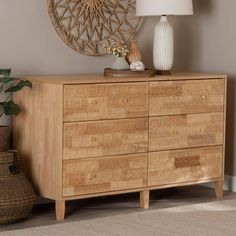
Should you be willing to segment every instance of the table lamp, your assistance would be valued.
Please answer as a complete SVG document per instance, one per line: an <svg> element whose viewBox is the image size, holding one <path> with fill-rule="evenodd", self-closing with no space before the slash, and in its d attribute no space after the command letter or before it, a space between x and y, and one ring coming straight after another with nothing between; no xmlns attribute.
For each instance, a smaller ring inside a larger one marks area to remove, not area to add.
<svg viewBox="0 0 236 236"><path fill-rule="evenodd" d="M166 75L171 74L170 71L173 65L174 55L174 34L173 29L170 23L168 22L167 15L193 15L193 7L192 0L136 0L136 16L161 16L160 22L156 25L155 29L154 38L154 55L153 53L154 65L158 74Z"/></svg>

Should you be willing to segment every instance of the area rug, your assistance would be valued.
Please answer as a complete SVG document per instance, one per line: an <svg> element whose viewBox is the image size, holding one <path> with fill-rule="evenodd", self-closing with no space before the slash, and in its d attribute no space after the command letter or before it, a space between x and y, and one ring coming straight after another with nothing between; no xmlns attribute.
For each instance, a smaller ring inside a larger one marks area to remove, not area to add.
<svg viewBox="0 0 236 236"><path fill-rule="evenodd" d="M219 201L198 204L194 204L163 209L152 209L140 211L133 213L124 215L118 215L106 217L97 217L93 219L74 222L67 222L59 223L54 225L30 228L18 230L8 231L0 233L1 236L114 236L185 236L236 236L236 200L223 200Z"/></svg>

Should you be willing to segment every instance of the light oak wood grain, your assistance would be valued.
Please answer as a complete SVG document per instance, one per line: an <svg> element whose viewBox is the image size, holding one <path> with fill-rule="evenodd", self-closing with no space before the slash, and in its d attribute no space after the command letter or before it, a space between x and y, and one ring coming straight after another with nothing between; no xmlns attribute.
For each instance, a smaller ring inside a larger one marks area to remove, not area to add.
<svg viewBox="0 0 236 236"><path fill-rule="evenodd" d="M25 89L14 95L14 99L24 110L19 116L14 117L14 148L19 150L25 172L40 196L56 200L56 214L58 220L63 220L65 213L65 201L79 199L140 191L140 206L145 208L149 205L149 190L211 182L215 182L216 197L221 197L223 193L223 185L225 150L226 105L227 80L225 75L196 74L191 73L149 78L106 78L100 75L60 76L27 77L33 82L33 90Z"/></svg>
<svg viewBox="0 0 236 236"><path fill-rule="evenodd" d="M24 89L18 93L14 94L14 101L19 104L23 111L18 116L14 118L13 126L14 138L14 149L19 150L21 157L23 169L33 184L39 195L47 198L56 199L60 198L62 194L62 144L62 130L63 94L63 86L54 84L47 84L35 82L32 90L28 89Z"/></svg>
<svg viewBox="0 0 236 236"><path fill-rule="evenodd" d="M140 194L140 207L144 209L148 209L149 207L149 199L150 191L148 190L144 190L146 191L141 191Z"/></svg>
<svg viewBox="0 0 236 236"><path fill-rule="evenodd" d="M224 113L207 113L205 114L194 114L186 115L166 116L156 117L150 118L149 129L149 151L184 148L213 145L223 144L224 122Z"/></svg>
<svg viewBox="0 0 236 236"><path fill-rule="evenodd" d="M87 194L91 193L108 192L118 190L137 188L143 187L147 185L147 154L130 154L132 155L112 156L108 157L94 158L73 160L63 161L63 197Z"/></svg>
<svg viewBox="0 0 236 236"><path fill-rule="evenodd" d="M114 191L108 192L96 193L81 195L77 195L65 197L62 199L66 199L67 201L72 200L77 200L81 199L94 198L102 196L116 195L120 195L130 193L141 193L142 191L149 190L149 191L153 190L170 188L177 187L185 186L189 186L198 184L211 183L222 180L222 178L214 178L212 179L206 179L194 181L178 183L172 183L161 185L148 186L139 188L130 189Z"/></svg>
<svg viewBox="0 0 236 236"><path fill-rule="evenodd" d="M148 116L149 83L119 83L115 84L103 84L81 85L66 85L64 88L64 121L80 121L99 120L121 118L144 117Z"/></svg>
<svg viewBox="0 0 236 236"><path fill-rule="evenodd" d="M114 84L115 83L139 82L156 81L169 81L194 80L192 81L198 80L219 79L226 78L226 75L222 74L217 74L197 73L178 73L168 76L157 76L149 78L143 78L139 76L135 78L113 78L105 77L101 74L88 74L72 75L40 76L22 77L23 79L27 79L35 82L46 83L59 84L63 85L86 84L91 84L110 83Z"/></svg>
<svg viewBox="0 0 236 236"><path fill-rule="evenodd" d="M200 113L219 112L223 112L224 108L224 83L225 83L224 79L220 79L216 80L204 80L200 82L198 81L178 81L156 82L152 82L150 86L150 116L166 115L183 114Z"/></svg>
<svg viewBox="0 0 236 236"><path fill-rule="evenodd" d="M220 181L216 181L215 184L215 189L216 197L219 198L223 198L224 194L224 181L222 180L218 180Z"/></svg>
<svg viewBox="0 0 236 236"><path fill-rule="evenodd" d="M223 157L222 152L223 146L216 146L212 147L196 148L168 151L164 151L149 153L148 160L148 186L159 185L163 185L173 183L181 183L193 181L197 181L207 179L221 178L223 170L222 171Z"/></svg>
<svg viewBox="0 0 236 236"><path fill-rule="evenodd" d="M64 123L64 159L73 159L89 157L103 156L119 154L146 152L148 151L148 119L144 118L130 119L115 120L99 121L68 123Z"/></svg>
<svg viewBox="0 0 236 236"><path fill-rule="evenodd" d="M65 217L65 200L56 200L55 204L56 218L57 221L63 221Z"/></svg>

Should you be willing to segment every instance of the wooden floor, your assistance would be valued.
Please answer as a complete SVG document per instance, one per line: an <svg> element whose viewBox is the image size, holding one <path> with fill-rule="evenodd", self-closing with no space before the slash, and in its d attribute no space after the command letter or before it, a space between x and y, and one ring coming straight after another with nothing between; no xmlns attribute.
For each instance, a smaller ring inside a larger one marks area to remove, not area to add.
<svg viewBox="0 0 236 236"><path fill-rule="evenodd" d="M68 202L65 222L81 221L89 219L97 219L95 218L127 214L145 210L139 208L139 194L137 193L132 194L113 196L75 201ZM169 189L165 190L151 191L150 200L150 210L157 209L170 208L178 206L189 205L208 202L212 201L216 201L214 189L198 186L186 187ZM55 219L54 208L54 204L50 203L35 206L32 215L27 219L21 222L5 226L0 226L0 232L39 226L45 226L59 224ZM225 192L225 199L236 199L236 193Z"/></svg>

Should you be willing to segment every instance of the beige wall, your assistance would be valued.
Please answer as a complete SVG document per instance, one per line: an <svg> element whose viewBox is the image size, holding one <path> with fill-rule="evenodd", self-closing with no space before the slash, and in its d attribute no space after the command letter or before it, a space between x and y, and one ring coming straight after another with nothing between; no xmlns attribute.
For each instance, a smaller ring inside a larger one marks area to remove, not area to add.
<svg viewBox="0 0 236 236"><path fill-rule="evenodd" d="M104 68L111 64L112 56L94 57L90 57L78 54L66 46L57 35L52 26L47 13L46 0L0 0L0 68L12 67L15 75L68 74L95 72L102 72ZM236 29L235 25L236 19L236 0L195 0L195 15L186 17L172 17L171 21L175 27L176 37L175 70L182 71L196 71L221 72L229 74L229 95L227 141L227 174L234 174L236 177L236 161L232 158L236 156L236 141L234 135L236 131L235 120L236 120L235 107L236 56ZM144 22L139 32L138 37L141 49L144 55L144 61L148 66L152 65L152 47L153 29L158 18L147 18Z"/></svg>

